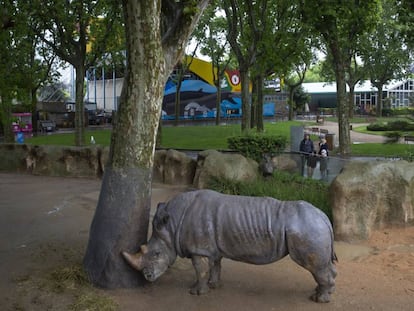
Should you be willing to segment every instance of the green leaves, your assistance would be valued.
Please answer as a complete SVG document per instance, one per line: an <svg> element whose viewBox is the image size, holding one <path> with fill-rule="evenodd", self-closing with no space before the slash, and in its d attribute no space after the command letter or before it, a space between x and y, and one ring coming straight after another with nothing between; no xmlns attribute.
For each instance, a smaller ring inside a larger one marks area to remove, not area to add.
<svg viewBox="0 0 414 311"><path fill-rule="evenodd" d="M228 137L228 148L239 151L242 155L260 162L264 154L278 154L284 150L286 146L287 142L287 138L284 136L257 135L249 135L245 136Z"/></svg>

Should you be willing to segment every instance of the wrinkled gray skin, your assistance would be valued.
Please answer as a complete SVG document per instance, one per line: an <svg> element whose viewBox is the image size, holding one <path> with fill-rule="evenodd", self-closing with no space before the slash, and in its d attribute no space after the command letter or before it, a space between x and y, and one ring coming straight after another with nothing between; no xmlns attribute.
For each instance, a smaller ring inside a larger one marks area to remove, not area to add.
<svg viewBox="0 0 414 311"><path fill-rule="evenodd" d="M153 220L153 234L148 244L141 247L141 252L133 255L126 252L121 253L133 267L142 272L147 280L152 282L165 272L174 262L177 256L191 258L196 274L197 281L190 290L190 294L203 294L218 286L220 281L221 260L223 257L238 261L260 265L274 262L288 255L299 265L310 271L318 285L311 299L317 302L329 302L330 294L334 292L335 286L336 269L334 263L336 256L333 249L333 231L329 220L324 213L309 203L302 201L281 201L271 198L224 195L210 190L199 190L180 194L165 204L160 202Z"/></svg>

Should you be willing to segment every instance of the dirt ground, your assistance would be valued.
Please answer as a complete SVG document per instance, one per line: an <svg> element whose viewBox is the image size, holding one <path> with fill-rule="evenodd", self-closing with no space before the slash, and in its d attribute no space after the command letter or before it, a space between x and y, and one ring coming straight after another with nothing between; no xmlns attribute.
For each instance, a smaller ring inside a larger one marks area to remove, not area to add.
<svg viewBox="0 0 414 311"><path fill-rule="evenodd" d="M45 177L0 173L0 310L139 310L166 311L255 310L413 310L414 300L414 227L382 229L374 233L369 241L356 243L335 242L335 247L339 260L338 265L337 288L329 304L316 304L308 299L315 286L314 280L307 271L293 263L288 257L272 265L256 266L224 260L222 276L223 286L204 296L191 296L187 290L194 280L194 274L190 261L186 259L179 259L170 270L154 283L142 288L115 290L101 290L78 284L77 280L68 282L64 277L69 268L79 267L86 245L89 227L96 204L100 188L100 180ZM160 201L166 201L183 188L161 185L153 185L153 207ZM65 272L54 277L53 271Z"/></svg>

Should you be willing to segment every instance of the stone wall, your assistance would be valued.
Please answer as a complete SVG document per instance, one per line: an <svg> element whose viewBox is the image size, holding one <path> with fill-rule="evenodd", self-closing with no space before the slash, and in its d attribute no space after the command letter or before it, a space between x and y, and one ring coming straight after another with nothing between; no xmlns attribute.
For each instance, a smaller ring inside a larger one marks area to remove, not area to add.
<svg viewBox="0 0 414 311"><path fill-rule="evenodd" d="M94 146L90 147L73 147L51 146L44 145L40 146L20 144L0 144L0 171L22 172L40 175L70 177L83 177L98 178L102 177L109 154L109 147ZM196 159L188 156L184 153L169 149L171 150L157 150L154 157L153 178L154 182L176 185L193 185L199 188L205 187L210 176L228 178L238 180L243 180L257 178L259 174L257 163L238 154L226 154L212 150L201 152Z"/></svg>

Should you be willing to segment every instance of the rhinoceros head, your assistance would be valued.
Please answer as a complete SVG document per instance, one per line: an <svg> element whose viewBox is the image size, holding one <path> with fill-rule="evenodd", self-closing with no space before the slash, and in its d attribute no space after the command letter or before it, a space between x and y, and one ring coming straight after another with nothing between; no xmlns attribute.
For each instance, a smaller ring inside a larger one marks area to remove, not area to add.
<svg viewBox="0 0 414 311"><path fill-rule="evenodd" d="M135 254L131 254L127 252L122 252L123 256L130 265L137 270L142 272L144 276L148 281L152 282L162 275L175 260L177 256L176 252L172 244L172 240L167 229L169 216L159 211L165 206L158 205L157 213L154 217L153 226L153 234L148 243L148 245L142 245L139 252Z"/></svg>

